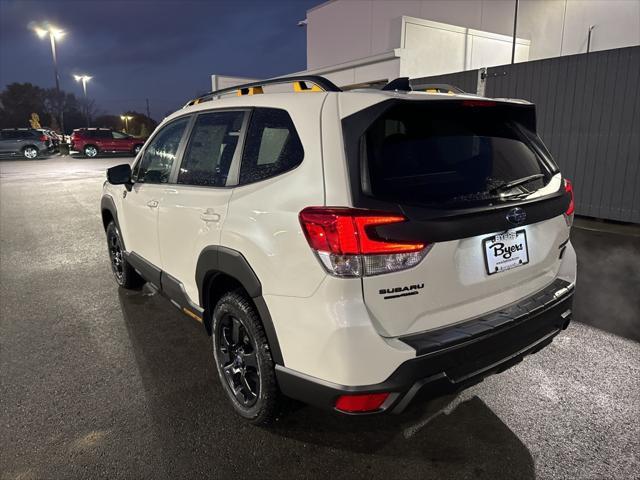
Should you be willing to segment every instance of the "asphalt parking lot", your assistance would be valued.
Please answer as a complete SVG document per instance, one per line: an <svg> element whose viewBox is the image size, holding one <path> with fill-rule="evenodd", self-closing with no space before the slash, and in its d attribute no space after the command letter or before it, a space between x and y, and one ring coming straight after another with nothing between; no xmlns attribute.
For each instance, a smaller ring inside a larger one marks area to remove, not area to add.
<svg viewBox="0 0 640 480"><path fill-rule="evenodd" d="M269 430L246 425L233 414L215 377L209 342L202 325L179 313L168 301L147 288L139 292L119 291L111 276L99 211L99 201L105 168L123 160L60 157L37 161L0 161L0 359L1 445L0 474L2 479L135 478L396 478L621 479L640 478L640 236L636 227L599 232L606 224L582 222L572 235L580 259L574 323L548 347L510 370L456 395L416 405L402 415L360 418L344 417L306 407L297 407Z"/></svg>

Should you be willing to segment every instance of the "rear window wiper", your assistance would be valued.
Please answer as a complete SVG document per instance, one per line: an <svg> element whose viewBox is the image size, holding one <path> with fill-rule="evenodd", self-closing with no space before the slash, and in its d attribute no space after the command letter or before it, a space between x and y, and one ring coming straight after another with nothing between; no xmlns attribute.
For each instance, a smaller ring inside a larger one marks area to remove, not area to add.
<svg viewBox="0 0 640 480"><path fill-rule="evenodd" d="M528 176L508 182L502 184L489 190L489 193L496 193L500 191L508 190L513 188L530 182L537 179L543 178L545 175L541 173L540 174L536 174Z"/></svg>

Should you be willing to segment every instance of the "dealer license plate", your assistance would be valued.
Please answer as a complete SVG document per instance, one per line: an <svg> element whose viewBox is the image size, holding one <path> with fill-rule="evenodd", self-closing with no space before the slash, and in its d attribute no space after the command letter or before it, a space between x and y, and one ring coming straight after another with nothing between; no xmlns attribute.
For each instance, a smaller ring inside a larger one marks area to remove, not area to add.
<svg viewBox="0 0 640 480"><path fill-rule="evenodd" d="M483 243L487 273L490 275L512 269L527 264L529 260L527 241L525 229L517 231L509 231L484 239Z"/></svg>

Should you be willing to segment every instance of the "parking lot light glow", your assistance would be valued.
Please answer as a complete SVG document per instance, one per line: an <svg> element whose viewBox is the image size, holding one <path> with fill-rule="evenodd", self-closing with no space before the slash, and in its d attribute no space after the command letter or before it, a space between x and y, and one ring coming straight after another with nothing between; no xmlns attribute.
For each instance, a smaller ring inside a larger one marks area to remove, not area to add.
<svg viewBox="0 0 640 480"><path fill-rule="evenodd" d="M35 27L34 30L38 37L42 39L48 34L48 31L39 27Z"/></svg>
<svg viewBox="0 0 640 480"><path fill-rule="evenodd" d="M56 91L60 96L60 83L57 62L57 54L56 41L62 38L67 33L63 30L47 23L40 25L30 26L39 38L44 39L48 34L50 41L53 61L54 69ZM64 135L64 119L63 112L60 110L60 129Z"/></svg>
<svg viewBox="0 0 640 480"><path fill-rule="evenodd" d="M66 33L65 31L57 29L50 31L52 36L57 40L61 39Z"/></svg>
<svg viewBox="0 0 640 480"><path fill-rule="evenodd" d="M123 121L125 125L125 132L128 133L128 121L134 118L131 116L125 115L121 115L120 117Z"/></svg>
<svg viewBox="0 0 640 480"><path fill-rule="evenodd" d="M78 82L82 83L83 90L85 103L85 110L87 126L88 127L90 126L89 109L89 105L87 95L87 82L92 79L92 76L84 75L74 75L74 79Z"/></svg>

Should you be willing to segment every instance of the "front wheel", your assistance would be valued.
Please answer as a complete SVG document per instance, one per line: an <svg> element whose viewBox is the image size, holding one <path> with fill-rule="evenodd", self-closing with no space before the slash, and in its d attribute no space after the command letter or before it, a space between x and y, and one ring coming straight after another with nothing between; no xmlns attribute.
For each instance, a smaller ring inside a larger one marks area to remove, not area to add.
<svg viewBox="0 0 640 480"><path fill-rule="evenodd" d="M126 258L120 233L115 223L112 220L107 227L106 233L107 237L108 247L112 271L118 284L124 288L133 289L139 288L145 282L142 278L128 262Z"/></svg>
<svg viewBox="0 0 640 480"><path fill-rule="evenodd" d="M258 314L250 300L238 292L229 292L220 299L213 312L212 333L214 356L219 377L225 391L235 411L241 416L255 425L268 425L274 420L279 407L280 394L276 381L274 363L271 356L266 336Z"/></svg>
<svg viewBox="0 0 640 480"><path fill-rule="evenodd" d="M98 152L98 148L92 145L88 146L84 147L83 152L86 157L93 158L97 156Z"/></svg>
<svg viewBox="0 0 640 480"><path fill-rule="evenodd" d="M39 153L39 152L37 148L32 146L28 146L23 149L23 156L27 159L34 159L38 157Z"/></svg>

